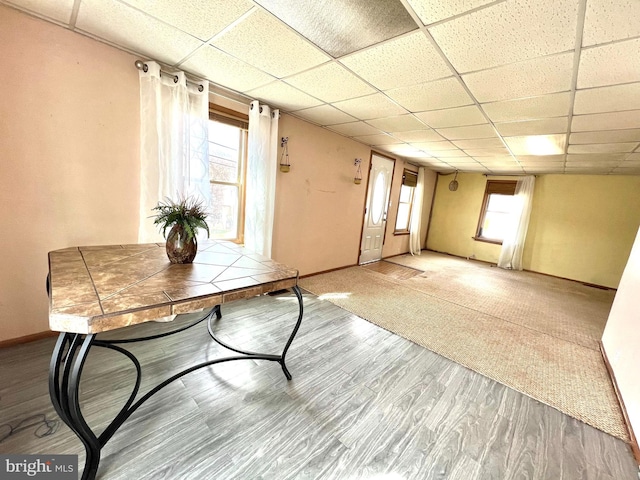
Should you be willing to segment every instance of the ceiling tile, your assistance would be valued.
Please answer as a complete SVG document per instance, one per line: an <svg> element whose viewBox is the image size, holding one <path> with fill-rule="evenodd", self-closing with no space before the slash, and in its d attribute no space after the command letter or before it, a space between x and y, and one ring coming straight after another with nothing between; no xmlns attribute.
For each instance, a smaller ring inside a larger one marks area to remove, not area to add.
<svg viewBox="0 0 640 480"><path fill-rule="evenodd" d="M180 67L201 76L205 77L211 81L237 91L242 92L263 86L276 80L275 78L209 45L205 45L196 51L187 61L180 65Z"/></svg>
<svg viewBox="0 0 640 480"><path fill-rule="evenodd" d="M605 112L622 111L636 109L640 109L640 83L629 84L595 88L586 90L577 90L574 103L574 114L584 114Z"/></svg>
<svg viewBox="0 0 640 480"><path fill-rule="evenodd" d="M383 132L365 123L360 121L328 126L329 129L348 136L378 135L382 134Z"/></svg>
<svg viewBox="0 0 640 480"><path fill-rule="evenodd" d="M495 157L477 157L476 160L484 165L509 165L513 163L517 163L515 159L510 155L502 155Z"/></svg>
<svg viewBox="0 0 640 480"><path fill-rule="evenodd" d="M567 164L572 163L603 163L601 162L610 163L622 162L627 154L621 153L596 153L592 154L567 154Z"/></svg>
<svg viewBox="0 0 640 480"><path fill-rule="evenodd" d="M503 165L505 166L492 166L489 170L492 174L511 175L515 175L522 174L523 170L518 166Z"/></svg>
<svg viewBox="0 0 640 480"><path fill-rule="evenodd" d="M355 97L358 97L375 93L377 91L335 62L331 62L285 79L284 81L309 94L326 102L330 103Z"/></svg>
<svg viewBox="0 0 640 480"><path fill-rule="evenodd" d="M9 5L10 4L34 13L40 15L68 24L71 18L72 8L73 10L74 0L59 0L55 1L47 0L8 0Z"/></svg>
<svg viewBox="0 0 640 480"><path fill-rule="evenodd" d="M335 107L357 118L365 120L403 114L407 112L401 107L394 103L381 93L333 103Z"/></svg>
<svg viewBox="0 0 640 480"><path fill-rule="evenodd" d="M322 102L288 85L281 81L277 81L267 85L247 92L251 97L272 104L272 106L280 108L286 111L293 111L307 108L321 104Z"/></svg>
<svg viewBox="0 0 640 480"><path fill-rule="evenodd" d="M631 143L616 143L594 144L569 145L568 150L568 154L593 153L608 153L627 152L631 152L638 146L638 142Z"/></svg>
<svg viewBox="0 0 640 480"><path fill-rule="evenodd" d="M611 41L633 37L640 36L640 3L636 0L589 0L587 4L583 34L583 45L585 46L609 42Z"/></svg>
<svg viewBox="0 0 640 480"><path fill-rule="evenodd" d="M524 172L531 174L545 174L560 173L564 173L565 167L563 163L558 165L546 166L521 166Z"/></svg>
<svg viewBox="0 0 640 480"><path fill-rule="evenodd" d="M600 175L604 175L608 174L612 171L612 167L608 166L599 168L595 166L581 166L571 167L569 166L565 167L565 173L569 174Z"/></svg>
<svg viewBox="0 0 640 480"><path fill-rule="evenodd" d="M537 156L533 155L518 155L517 159L521 164L526 165L543 165L541 164L551 165L561 163L559 164L564 164L565 160L565 154L560 154L558 155L541 155Z"/></svg>
<svg viewBox="0 0 640 480"><path fill-rule="evenodd" d="M418 130L403 132L393 132L391 133L394 137L406 142L435 142L445 140L443 137L433 130L429 129L424 130Z"/></svg>
<svg viewBox="0 0 640 480"><path fill-rule="evenodd" d="M417 14L424 25L428 25L466 12L473 9L495 1L496 0L408 0L408 2Z"/></svg>
<svg viewBox="0 0 640 480"><path fill-rule="evenodd" d="M389 90L385 93L411 112L416 112L454 107L473 104L474 102L463 87L455 77L448 78L418 85Z"/></svg>
<svg viewBox="0 0 640 480"><path fill-rule="evenodd" d="M640 161L640 153L633 153L626 157L625 161Z"/></svg>
<svg viewBox="0 0 640 480"><path fill-rule="evenodd" d="M451 70L422 32L418 31L408 35L377 45L372 48L361 51L340 60L345 65L365 80L382 90L418 84L445 77L451 76Z"/></svg>
<svg viewBox="0 0 640 480"><path fill-rule="evenodd" d="M401 155L417 155L421 156L425 153L410 145L402 143L404 144L385 145L378 147L387 151Z"/></svg>
<svg viewBox="0 0 640 480"><path fill-rule="evenodd" d="M148 16L135 9L113 0L83 0L80 5L76 24L76 28L108 41L168 64L173 65L203 44L199 40L166 24Z"/></svg>
<svg viewBox="0 0 640 480"><path fill-rule="evenodd" d="M476 162L471 163L450 163L451 167L453 167L456 171L463 172L478 172L485 173L489 172L489 169L481 164Z"/></svg>
<svg viewBox="0 0 640 480"><path fill-rule="evenodd" d="M495 148L481 149L472 149L464 150L466 154L472 157L489 157L505 155L510 155L510 153L506 147L493 147Z"/></svg>
<svg viewBox="0 0 640 480"><path fill-rule="evenodd" d="M403 143L403 142L387 134L379 134L377 135L371 135L357 136L353 137L354 139L362 142L368 145L376 146L383 145L387 145Z"/></svg>
<svg viewBox="0 0 640 480"><path fill-rule="evenodd" d="M571 128L571 132L608 130L640 128L640 110L632 110L632 111L605 113L573 116Z"/></svg>
<svg viewBox="0 0 640 480"><path fill-rule="evenodd" d="M213 45L230 54L272 75L280 78L288 76L324 63L330 59L328 56L267 13L257 9L239 23L214 40Z"/></svg>
<svg viewBox="0 0 640 480"><path fill-rule="evenodd" d="M423 159L422 158L421 163L426 166L433 166L446 167L448 166L441 161L432 157L427 157Z"/></svg>
<svg viewBox="0 0 640 480"><path fill-rule="evenodd" d="M367 122L380 130L387 132L391 132L414 131L421 128L425 128L425 125L412 115L408 114L371 120Z"/></svg>
<svg viewBox="0 0 640 480"><path fill-rule="evenodd" d="M315 123L323 126L357 121L357 119L329 105L322 105L314 107L295 111L294 114Z"/></svg>
<svg viewBox="0 0 640 480"><path fill-rule="evenodd" d="M415 151L411 149L405 149L407 150L403 150L395 152L393 152L399 155L413 159L423 159L421 160L431 159L432 157L424 152L420 151Z"/></svg>
<svg viewBox="0 0 640 480"><path fill-rule="evenodd" d="M495 126L500 135L507 136L540 135L566 133L568 129L568 117L556 117L554 118L547 118L514 122L496 123Z"/></svg>
<svg viewBox="0 0 640 480"><path fill-rule="evenodd" d="M541 95L570 90L572 81L573 63L573 52L539 58L463 75L462 79L479 102L488 102Z"/></svg>
<svg viewBox="0 0 640 480"><path fill-rule="evenodd" d="M206 41L254 7L252 1L244 0L172 0L168 2L160 2L156 0L125 0L124 2L202 40Z"/></svg>
<svg viewBox="0 0 640 480"><path fill-rule="evenodd" d="M587 49L582 48L580 59L577 84L577 88L585 88L640 81L640 57L637 53L640 49L640 38L631 40Z"/></svg>
<svg viewBox="0 0 640 480"><path fill-rule="evenodd" d="M255 0L261 5L304 36L334 57L338 57L417 29L417 25L399 0L367 0L366 2L349 0L324 0L320 2L313 0L299 1L275 0Z"/></svg>
<svg viewBox="0 0 640 480"><path fill-rule="evenodd" d="M504 147L504 143L498 138L487 138L483 139L457 140L452 141L456 146L462 149L483 148L487 148Z"/></svg>
<svg viewBox="0 0 640 480"><path fill-rule="evenodd" d="M475 105L471 105L462 107L447 109L429 111L416 113L416 116L433 128L440 128L458 126L474 125L487 123L486 119L479 108Z"/></svg>
<svg viewBox="0 0 640 480"><path fill-rule="evenodd" d="M462 73L516 62L533 58L574 49L578 2L571 0L519 0L500 3L492 6L429 28L430 32L458 72Z"/></svg>
<svg viewBox="0 0 640 480"><path fill-rule="evenodd" d="M563 171L565 167L565 162L556 162L552 163L548 162L544 162L540 164L521 164L521 166L524 170L534 172L540 172L540 173L544 172Z"/></svg>
<svg viewBox="0 0 640 480"><path fill-rule="evenodd" d="M566 135L536 135L534 136L526 136L504 137L504 139L512 153L517 156L520 155L544 155L561 154L565 152Z"/></svg>
<svg viewBox="0 0 640 480"><path fill-rule="evenodd" d="M481 106L492 121L497 122L503 122L554 117L565 116L569 113L571 100L571 96L569 92L565 92L534 97L483 104Z"/></svg>
<svg viewBox="0 0 640 480"><path fill-rule="evenodd" d="M582 144L605 143L627 142L640 141L640 129L630 129L626 130L615 130L591 132L587 132L571 133L569 139L569 144Z"/></svg>
<svg viewBox="0 0 640 480"><path fill-rule="evenodd" d="M436 129L437 132L449 140L472 139L488 138L498 136L492 126L488 124L484 125L477 125Z"/></svg>
<svg viewBox="0 0 640 480"><path fill-rule="evenodd" d="M452 150L441 150L437 151L426 149L421 149L427 152L438 158L442 159L451 158L463 158L467 156L463 151L458 149ZM411 145L416 146L416 143Z"/></svg>
<svg viewBox="0 0 640 480"><path fill-rule="evenodd" d="M478 162L472 158L467 156L462 157L454 157L444 158L440 161L446 161L446 163L462 168L462 166L481 166Z"/></svg>
<svg viewBox="0 0 640 480"><path fill-rule="evenodd" d="M448 141L440 141L436 142L412 142L411 145L422 150L429 151L439 151L452 150L457 149L455 145ZM460 155L465 157L465 154Z"/></svg>

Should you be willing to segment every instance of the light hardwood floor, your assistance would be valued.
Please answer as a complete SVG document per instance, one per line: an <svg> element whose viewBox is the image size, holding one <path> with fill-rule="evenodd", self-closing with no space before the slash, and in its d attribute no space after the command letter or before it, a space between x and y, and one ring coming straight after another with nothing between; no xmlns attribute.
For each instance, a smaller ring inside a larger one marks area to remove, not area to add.
<svg viewBox="0 0 640 480"><path fill-rule="evenodd" d="M306 294L304 322L286 360L294 379L288 383L277 363L245 361L222 364L187 375L154 397L125 423L103 450L98 479L366 479L389 480L428 479L576 479L635 480L638 470L627 444L380 328L314 296ZM54 341L49 339L0 350L0 424L16 425L23 419L39 412L56 419L47 390L48 364ZM295 321L297 302L291 294L259 297L225 306L218 330L222 339L245 348L274 353L286 340ZM91 426L101 430L128 396L134 371L128 360L116 353L95 347L86 365L82 385L83 410ZM173 373L199 361L227 354L210 340L203 325L174 336L129 346L143 364L143 392ZM38 439L31 427L0 442L0 453L60 453L84 455L81 444L65 425L52 435ZM170 324L153 324L126 329L129 337L176 327Z"/></svg>

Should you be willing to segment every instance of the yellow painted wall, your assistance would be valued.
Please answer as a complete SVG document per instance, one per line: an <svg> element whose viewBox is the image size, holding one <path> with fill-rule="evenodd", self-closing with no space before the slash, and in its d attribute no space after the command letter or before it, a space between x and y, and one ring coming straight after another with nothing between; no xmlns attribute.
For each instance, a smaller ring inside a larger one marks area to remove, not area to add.
<svg viewBox="0 0 640 480"><path fill-rule="evenodd" d="M542 175L537 177L531 218L523 256L524 269L600 285L617 287L640 222L640 176L558 175ZM427 247L434 250L496 263L501 246L473 240L480 212L487 177L480 174L459 174L459 191L449 192L448 185L454 176L439 176Z"/></svg>
<svg viewBox="0 0 640 480"><path fill-rule="evenodd" d="M544 175L537 178L532 215L523 257L525 268L558 276L616 288L624 270L640 221L640 176Z"/></svg>

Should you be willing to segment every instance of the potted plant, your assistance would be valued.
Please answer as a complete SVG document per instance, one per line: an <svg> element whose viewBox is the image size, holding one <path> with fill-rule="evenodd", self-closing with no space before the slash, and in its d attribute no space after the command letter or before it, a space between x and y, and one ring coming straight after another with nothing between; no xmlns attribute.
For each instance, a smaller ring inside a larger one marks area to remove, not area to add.
<svg viewBox="0 0 640 480"><path fill-rule="evenodd" d="M166 239L166 251L170 262L179 264L192 263L197 253L197 243L196 234L198 229L205 229L209 238L209 228L205 220L207 216L202 203L190 197L182 198L175 202L168 198L152 209L156 211L154 224L158 225ZM166 229L171 227L169 233L165 237Z"/></svg>

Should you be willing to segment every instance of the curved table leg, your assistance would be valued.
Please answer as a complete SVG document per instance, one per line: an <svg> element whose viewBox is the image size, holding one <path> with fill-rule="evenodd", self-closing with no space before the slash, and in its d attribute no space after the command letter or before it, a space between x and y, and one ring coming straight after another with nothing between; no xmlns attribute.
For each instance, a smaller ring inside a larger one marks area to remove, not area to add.
<svg viewBox="0 0 640 480"><path fill-rule="evenodd" d="M49 386L50 394L54 408L60 417L78 437L82 442L86 450L85 466L81 480L93 480L96 475L100 459L100 444L96 436L87 424L81 412L79 401L79 385L84 364L94 339L96 335L88 335L61 333L58 338L50 363Z"/></svg>
<svg viewBox="0 0 640 480"><path fill-rule="evenodd" d="M279 363L287 380L291 380L292 376L286 366L285 359L287 353L298 331L302 321L303 315L303 300L300 288L296 284L292 289L298 299L299 309L298 319L290 336L281 354L279 355L272 355L243 350L230 345L216 337L214 332L212 323L213 319L213 315L209 318L208 327L209 334L213 340L223 347L234 352L256 359L275 361ZM219 304L213 311L216 315L216 320L220 320L222 317Z"/></svg>
<svg viewBox="0 0 640 480"><path fill-rule="evenodd" d="M299 306L299 313L298 317L297 322L282 352L280 364L287 380L291 380L292 377L286 366L285 362L285 358L289 348L295 337L301 324L302 319L303 315L303 301L301 292L299 287L296 285L292 289L296 296L298 300Z"/></svg>

